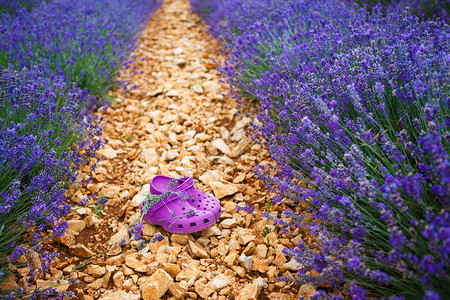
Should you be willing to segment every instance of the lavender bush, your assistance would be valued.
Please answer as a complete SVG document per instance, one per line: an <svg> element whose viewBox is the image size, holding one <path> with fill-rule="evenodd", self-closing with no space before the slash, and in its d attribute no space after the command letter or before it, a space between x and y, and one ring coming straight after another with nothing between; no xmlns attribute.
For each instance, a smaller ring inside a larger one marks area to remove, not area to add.
<svg viewBox="0 0 450 300"><path fill-rule="evenodd" d="M345 287L354 299L378 298L413 299L443 299L449 294L450 236L449 200L450 196L449 128L450 124L450 43L450 27L442 21L432 20L421 21L404 11L382 13L382 7L376 6L373 12L350 9L345 3L337 1L260 1L242 0L209 2L192 0L194 10L203 14L212 31L223 40L230 55L222 71L236 92L258 100L259 106L258 123L253 124L253 138L267 147L279 167L259 168L255 171L271 192L278 192L277 202L282 199L296 207L301 202L310 208L304 212L285 210L283 219L271 218L286 230L300 227L311 231L318 239L320 252L301 244L284 252L300 262L304 268L296 275L296 281L302 284L308 282L319 288L316 298L331 298L320 288L325 282L338 289ZM314 276L309 273L313 269L321 275ZM306 217L312 213L313 219Z"/></svg>
<svg viewBox="0 0 450 300"><path fill-rule="evenodd" d="M23 8L12 14L3 14L0 19L0 245L0 285L12 275L13 268L29 266L31 270L27 285L7 295L0 294L0 298L17 299L25 295L32 299L45 299L65 296L67 293L59 293L53 288L30 293L28 289L33 283L36 274L46 271L55 255L42 250L43 242L49 237L47 233L50 229L55 237L63 235L68 224L60 219L72 209L65 199L68 186L76 180L78 169L93 158L102 143L102 120L94 114L96 107L104 103L106 92L114 87L119 66L128 61L128 56L136 45L137 33L160 4L159 0L129 1L125 4L119 1L86 0L76 1L45 1L35 6L30 12Z"/></svg>

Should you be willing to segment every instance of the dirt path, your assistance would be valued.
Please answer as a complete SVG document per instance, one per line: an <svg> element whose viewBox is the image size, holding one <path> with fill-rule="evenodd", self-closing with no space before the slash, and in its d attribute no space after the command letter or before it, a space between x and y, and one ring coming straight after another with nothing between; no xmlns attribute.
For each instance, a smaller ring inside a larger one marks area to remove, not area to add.
<svg viewBox="0 0 450 300"><path fill-rule="evenodd" d="M293 239L278 232L271 222L261 218L261 213L248 214L245 210L237 212L237 206L246 203L253 204L256 210L263 210L270 197L254 178L252 168L268 159L266 151L250 142L245 133L250 119L236 115L235 102L230 97L221 95L228 92L226 85L219 83L220 78L213 60L219 60L219 45L205 32L206 28L199 18L190 12L188 0L167 0L142 35L141 44L135 52L138 62L122 74L139 87L126 94L119 95L113 106L103 113L106 126L105 133L109 142L102 152L104 158L92 174L87 167L83 171L94 178L88 186L77 191L77 199L96 193L111 198L105 210L97 214L93 208L81 208L68 217L71 231L52 246L59 246L60 257L43 283L67 276L78 278L83 283L70 286L79 299L152 299L156 298L201 299L294 299L299 293L299 286L276 281L275 276L292 276L299 266L294 261L288 261L281 251L284 246L292 246L302 235L298 235ZM127 229L135 224L140 216L139 205L149 190L149 181L156 174L180 177L192 176L200 190L213 194L220 199L223 210L222 216L215 226L203 232L186 235L170 234L159 226L145 225L143 238L149 243L143 246L131 239ZM157 232L165 238L161 241L151 242ZM310 292L307 286L302 286L300 294L305 295ZM110 245L122 241L122 245L115 248ZM263 237L262 232L266 227L267 236ZM73 268L88 260L82 267Z"/></svg>

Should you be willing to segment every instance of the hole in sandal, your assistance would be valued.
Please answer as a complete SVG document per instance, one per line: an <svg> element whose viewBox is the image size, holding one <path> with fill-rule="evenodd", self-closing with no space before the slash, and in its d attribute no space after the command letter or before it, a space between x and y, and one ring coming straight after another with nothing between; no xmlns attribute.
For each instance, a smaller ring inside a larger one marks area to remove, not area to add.
<svg viewBox="0 0 450 300"><path fill-rule="evenodd" d="M179 228L183 228L183 225L179 224L178 225L177 227Z"/></svg>
<svg viewBox="0 0 450 300"><path fill-rule="evenodd" d="M209 221L209 220L205 218L203 221L204 223L208 223Z"/></svg>
<svg viewBox="0 0 450 300"><path fill-rule="evenodd" d="M196 225L196 223L195 222L191 222L190 225L191 227L195 227Z"/></svg>

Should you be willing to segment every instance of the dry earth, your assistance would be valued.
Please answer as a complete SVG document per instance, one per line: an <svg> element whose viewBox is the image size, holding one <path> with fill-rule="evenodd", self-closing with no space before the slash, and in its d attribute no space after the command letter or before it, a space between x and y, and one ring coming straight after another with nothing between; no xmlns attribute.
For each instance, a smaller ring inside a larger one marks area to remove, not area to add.
<svg viewBox="0 0 450 300"><path fill-rule="evenodd" d="M167 0L149 23L134 54L137 62L121 74L139 88L118 96L113 106L102 112L106 125L105 132L108 144L101 152L104 158L92 173L88 167L81 170L94 178L87 186L74 190L73 202L92 194L101 194L110 198L107 207L98 214L90 207L77 207L67 218L70 225L67 234L50 245L57 248L61 254L45 277L38 281L38 285L45 285L66 277L74 277L82 282L77 285L60 285L59 289L73 291L78 299L279 299L293 299L313 293L314 289L308 285L300 286L275 280L277 276L292 276L300 266L280 252L285 246L292 247L301 239L308 243L314 242L309 237L294 231L292 235L282 235L271 222L260 217L270 196L255 178L251 168L269 161L267 151L249 141L245 131L251 119L237 114L234 100L227 95L227 86L221 83L214 61L220 59L219 44L206 33L206 27L197 16L190 12L188 0ZM139 205L149 190L149 181L157 174L194 177L198 189L215 195L221 202L223 213L215 226L202 232L186 235L170 234L160 227L146 224L143 233L148 244L138 251L139 242L134 241L128 230L140 217ZM253 204L257 212L250 214L244 211L237 212L237 205ZM155 233L161 233L165 239L159 242L150 242ZM278 213L282 208L272 204L271 213ZM116 248L111 245L122 240L126 243ZM271 231L263 238L262 231Z"/></svg>

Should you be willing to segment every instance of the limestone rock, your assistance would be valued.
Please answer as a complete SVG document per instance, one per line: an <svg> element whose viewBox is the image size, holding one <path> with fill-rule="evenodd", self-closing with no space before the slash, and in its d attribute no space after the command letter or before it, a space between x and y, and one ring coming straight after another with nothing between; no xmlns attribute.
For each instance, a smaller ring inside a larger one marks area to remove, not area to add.
<svg viewBox="0 0 450 300"><path fill-rule="evenodd" d="M239 260L242 266L246 271L246 272L250 272L252 268L252 266L254 259L253 257L249 257L242 253L240 257L239 256Z"/></svg>
<svg viewBox="0 0 450 300"><path fill-rule="evenodd" d="M113 159L117 157L117 154L115 150L111 148L105 148L98 151L98 153L104 157L108 159Z"/></svg>
<svg viewBox="0 0 450 300"><path fill-rule="evenodd" d="M114 285L120 289L121 289L124 283L125 278L123 272L119 271L120 272L116 272L113 276L113 279Z"/></svg>
<svg viewBox="0 0 450 300"><path fill-rule="evenodd" d="M176 159L179 155L180 155L178 151L172 149L168 151L167 150L166 159L164 159L168 162L169 162Z"/></svg>
<svg viewBox="0 0 450 300"><path fill-rule="evenodd" d="M189 242L189 249L192 255L197 258L209 258L209 256L204 247L201 245L197 243L190 241Z"/></svg>
<svg viewBox="0 0 450 300"><path fill-rule="evenodd" d="M178 283L174 282L170 282L169 285L169 291L172 296L176 299L184 299L184 298L186 294L186 290Z"/></svg>
<svg viewBox="0 0 450 300"><path fill-rule="evenodd" d="M205 91L214 93L215 94L220 94L222 89L220 85L217 82L213 81L207 81L203 83L203 87Z"/></svg>
<svg viewBox="0 0 450 300"><path fill-rule="evenodd" d="M189 241L189 237L185 234L172 234L171 239L172 242L175 242L183 246L187 245Z"/></svg>
<svg viewBox="0 0 450 300"><path fill-rule="evenodd" d="M195 292L201 297L205 299L206 298L211 294L215 291L214 290L210 285L205 282L207 282L205 278L201 278L195 282L194 287Z"/></svg>
<svg viewBox="0 0 450 300"><path fill-rule="evenodd" d="M87 257L91 257L95 254L94 253L83 245L81 244L77 244L69 247L69 252L71 255L84 257L89 258Z"/></svg>
<svg viewBox="0 0 450 300"><path fill-rule="evenodd" d="M303 266L293 258L288 262L283 265L289 270L293 271L297 271L301 269Z"/></svg>
<svg viewBox="0 0 450 300"><path fill-rule="evenodd" d="M237 226L237 224L236 220L232 219L226 219L224 220L220 223L223 228L233 228Z"/></svg>
<svg viewBox="0 0 450 300"><path fill-rule="evenodd" d="M55 241L59 242L68 247L69 247L75 244L76 243L76 239L72 231L73 230L67 229L64 235L60 237L56 237L55 240Z"/></svg>
<svg viewBox="0 0 450 300"><path fill-rule="evenodd" d="M71 220L67 221L68 225L69 225L68 228L73 231L74 234L77 235L83 230L85 229L86 225L84 221L82 220Z"/></svg>
<svg viewBox="0 0 450 300"><path fill-rule="evenodd" d="M211 285L217 290L219 290L231 284L231 280L224 274L219 274L211 281Z"/></svg>
<svg viewBox="0 0 450 300"><path fill-rule="evenodd" d="M142 151L141 155L145 163L152 166L157 165L159 159L156 150L153 148L149 148Z"/></svg>
<svg viewBox="0 0 450 300"><path fill-rule="evenodd" d="M239 191L239 190L236 185L227 184L217 181L213 181L209 183L211 187L214 192L215 198L220 199L230 195L232 195Z"/></svg>
<svg viewBox="0 0 450 300"><path fill-rule="evenodd" d="M142 291L142 296L144 300L150 300L159 299L166 293L169 288L169 284L174 281L169 274L161 269L159 269L149 277L140 287L141 293Z"/></svg>
<svg viewBox="0 0 450 300"><path fill-rule="evenodd" d="M250 145L250 141L247 139L241 139L238 144L234 149L233 147L232 153L232 157L238 157L240 156L248 149Z"/></svg>
<svg viewBox="0 0 450 300"><path fill-rule="evenodd" d="M141 299L140 295L135 293L129 292L128 293L122 290L119 290L115 292L111 290L107 291L97 300L137 300Z"/></svg>
<svg viewBox="0 0 450 300"><path fill-rule="evenodd" d="M203 94L204 92L204 90L202 86L198 84L196 84L192 86L192 89L198 94Z"/></svg>
<svg viewBox="0 0 450 300"><path fill-rule="evenodd" d="M218 149L219 150L223 153L229 156L232 156L232 152L231 151L227 145L224 141L224 140L220 138L215 140L214 139L211 143L211 146Z"/></svg>
<svg viewBox="0 0 450 300"><path fill-rule="evenodd" d="M96 224L99 225L103 222L95 216L91 215L93 216L87 216L84 220L87 227L90 227L96 225Z"/></svg>
<svg viewBox="0 0 450 300"><path fill-rule="evenodd" d="M260 291L260 287L256 284L252 283L247 285L241 290L240 290L239 294L236 298L236 300L257 300Z"/></svg>
<svg viewBox="0 0 450 300"><path fill-rule="evenodd" d="M119 224L119 230L116 234L112 236L108 242L109 245L114 245L115 243L119 244L123 241L125 244L129 244L130 240L129 233L128 235L128 230L125 226L120 223Z"/></svg>
<svg viewBox="0 0 450 300"><path fill-rule="evenodd" d="M176 277L176 281L184 281L182 280L188 281L192 278L196 278L197 277L200 275L200 270L193 266L188 266L188 267L182 270Z"/></svg>
<svg viewBox="0 0 450 300"><path fill-rule="evenodd" d="M97 278L101 277L105 274L106 270L106 268L98 265L92 264L93 265L88 265L88 266L85 271L85 273L92 275L92 276Z"/></svg>
<svg viewBox="0 0 450 300"><path fill-rule="evenodd" d="M254 252L253 250L253 255L258 258L261 259L265 259L267 256L268 249L266 245L264 244L260 244L256 246Z"/></svg>
<svg viewBox="0 0 450 300"><path fill-rule="evenodd" d="M50 287L54 288L59 292L63 292L67 290L70 286L72 284L68 282L70 281L64 280L59 280L59 282L50 280L43 280L40 279L36 280L36 286L38 289Z"/></svg>
<svg viewBox="0 0 450 300"><path fill-rule="evenodd" d="M303 297L307 299L309 299L315 294L316 290L311 284L305 284L301 286L298 295L298 297Z"/></svg>

